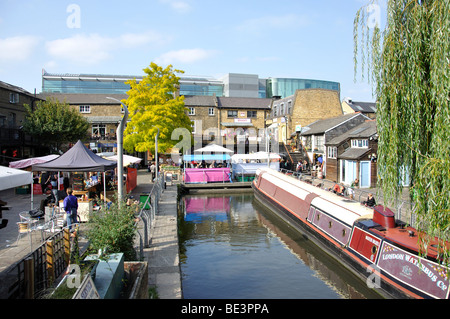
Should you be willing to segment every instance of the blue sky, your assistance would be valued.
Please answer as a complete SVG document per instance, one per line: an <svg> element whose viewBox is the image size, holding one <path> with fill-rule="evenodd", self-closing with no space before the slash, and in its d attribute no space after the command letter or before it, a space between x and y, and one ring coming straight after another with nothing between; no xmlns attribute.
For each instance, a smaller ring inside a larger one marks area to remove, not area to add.
<svg viewBox="0 0 450 319"><path fill-rule="evenodd" d="M363 0L320 0L316 1L296 0L247 0L211 1L197 0L99 1L1 0L0 5L0 80L23 88L31 92L41 92L42 87L41 78L43 68L49 73L143 75L143 69L153 61L162 66L172 64L174 68L184 70L186 75L198 75L218 78L227 73L244 73L257 74L261 77L285 77L327 80L341 82L341 99L348 96L357 101L373 101L371 86L359 79L354 83L353 44L353 20L358 9L369 1Z"/></svg>

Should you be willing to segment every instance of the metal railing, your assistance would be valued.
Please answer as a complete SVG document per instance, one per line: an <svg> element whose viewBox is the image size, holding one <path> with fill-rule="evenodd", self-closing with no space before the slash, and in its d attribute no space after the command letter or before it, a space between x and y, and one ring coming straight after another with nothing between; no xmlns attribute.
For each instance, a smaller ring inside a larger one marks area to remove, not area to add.
<svg viewBox="0 0 450 319"><path fill-rule="evenodd" d="M37 248L14 265L8 272L8 277L11 278L8 291L8 299L34 299L45 293L46 290L52 286L54 282L65 270L68 264L70 256L70 240L69 231L65 228L47 239Z"/></svg>
<svg viewBox="0 0 450 319"><path fill-rule="evenodd" d="M281 173L288 175L294 178L308 183L325 190L332 190L334 185L338 184L345 187L344 196L346 197L350 197L349 189L350 187L345 185L316 177L309 173L301 173L292 171L285 169L280 169ZM401 200L401 199L396 202L395 207L390 207L396 215L396 219L407 223L413 227L415 227L416 221L415 207L412 206L410 200ZM356 201L362 202L367 199L369 193L372 193L377 203L384 204L383 195L377 194L376 190L372 189L352 188L354 192L353 199Z"/></svg>
<svg viewBox="0 0 450 319"><path fill-rule="evenodd" d="M158 176L149 194L138 215L138 219L136 223L137 231L137 235L139 238L139 252L140 260L142 260L144 255L144 248L148 248L150 243L152 229L154 225L156 213L157 214L160 197L165 187L164 174ZM142 227L138 226L141 221L143 223Z"/></svg>

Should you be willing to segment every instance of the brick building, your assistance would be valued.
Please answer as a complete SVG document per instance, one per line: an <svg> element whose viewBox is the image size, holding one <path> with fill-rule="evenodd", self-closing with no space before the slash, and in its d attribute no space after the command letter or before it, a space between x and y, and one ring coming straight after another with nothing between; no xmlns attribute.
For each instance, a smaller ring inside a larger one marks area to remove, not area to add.
<svg viewBox="0 0 450 319"><path fill-rule="evenodd" d="M8 167L9 162L25 158L42 155L39 151L43 151L36 142L33 142L32 138L23 132L22 126L26 116L26 110L24 106L26 104L34 108L36 103L39 99L33 94L19 87L0 81L0 164Z"/></svg>
<svg viewBox="0 0 450 319"><path fill-rule="evenodd" d="M282 142L286 144L293 134L300 133L302 128L316 121L342 115L342 110L338 91L325 89L304 89L300 90L296 90L294 95L281 99L274 99L271 107L271 111L265 124L272 129L274 133L278 137L278 141Z"/></svg>

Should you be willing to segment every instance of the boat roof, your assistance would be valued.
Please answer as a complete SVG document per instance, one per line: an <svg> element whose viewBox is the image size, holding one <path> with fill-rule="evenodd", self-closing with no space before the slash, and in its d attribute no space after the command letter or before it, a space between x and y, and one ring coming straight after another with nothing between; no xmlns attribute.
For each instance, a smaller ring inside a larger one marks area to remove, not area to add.
<svg viewBox="0 0 450 319"><path fill-rule="evenodd" d="M308 194L313 193L319 195L312 200L311 205L344 222L351 226L357 219L364 218L373 218L373 210L362 205L358 202L335 194L331 192L312 185L292 177L268 168L261 168L260 171L265 173L264 178L278 185L287 191L303 199L305 199Z"/></svg>

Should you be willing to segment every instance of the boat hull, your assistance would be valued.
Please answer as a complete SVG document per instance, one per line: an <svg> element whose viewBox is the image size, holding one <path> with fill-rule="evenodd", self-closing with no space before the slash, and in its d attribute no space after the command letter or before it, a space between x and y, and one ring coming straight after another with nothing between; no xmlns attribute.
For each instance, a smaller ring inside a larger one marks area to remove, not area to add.
<svg viewBox="0 0 450 319"><path fill-rule="evenodd" d="M409 298L418 299L427 298L448 299L449 287L449 282L446 276L448 269L440 267L437 263L420 258L412 252L391 242L373 230L379 224L373 223L373 216L365 216L363 211L359 211L350 220L337 210L341 209L357 210L350 208L346 208L341 199L337 200L322 199L322 190L316 192L307 184L296 180L289 194L299 194L296 205L289 205L286 201L289 185L284 177L273 176L264 181L264 174L259 173L252 185L256 199L301 233L310 240L333 256L356 275L367 282L368 286L373 288L386 297L405 299ZM277 177L281 180L277 187ZM327 206L332 212L326 212ZM321 204L320 201L329 201ZM302 194L302 189L307 191ZM419 273L416 268L421 268Z"/></svg>

